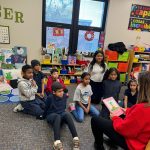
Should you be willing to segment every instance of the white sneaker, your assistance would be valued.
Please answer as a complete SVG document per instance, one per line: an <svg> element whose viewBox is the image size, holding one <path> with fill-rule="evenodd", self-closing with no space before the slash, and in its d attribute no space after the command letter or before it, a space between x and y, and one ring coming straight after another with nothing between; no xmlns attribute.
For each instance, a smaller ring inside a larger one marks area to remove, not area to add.
<svg viewBox="0 0 150 150"><path fill-rule="evenodd" d="M24 109L21 104L18 104L13 110L13 112L16 112L14 113L22 111Z"/></svg>
<svg viewBox="0 0 150 150"><path fill-rule="evenodd" d="M79 146L80 146L79 138L78 137L74 137L73 140L73 150L80 150Z"/></svg>
<svg viewBox="0 0 150 150"><path fill-rule="evenodd" d="M56 150L63 150L63 146L61 141L60 140L56 140L53 145L53 149Z"/></svg>

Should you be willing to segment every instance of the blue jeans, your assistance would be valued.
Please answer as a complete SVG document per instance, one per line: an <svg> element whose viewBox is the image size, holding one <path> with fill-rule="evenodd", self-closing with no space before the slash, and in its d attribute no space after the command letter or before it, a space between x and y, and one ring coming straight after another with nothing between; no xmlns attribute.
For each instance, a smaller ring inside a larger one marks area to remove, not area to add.
<svg viewBox="0 0 150 150"><path fill-rule="evenodd" d="M76 105L76 110L74 110L71 112L78 123L79 122L83 122L84 120L84 110L78 105ZM92 105L91 104L89 114L92 116L99 116L100 112L99 114L99 111Z"/></svg>

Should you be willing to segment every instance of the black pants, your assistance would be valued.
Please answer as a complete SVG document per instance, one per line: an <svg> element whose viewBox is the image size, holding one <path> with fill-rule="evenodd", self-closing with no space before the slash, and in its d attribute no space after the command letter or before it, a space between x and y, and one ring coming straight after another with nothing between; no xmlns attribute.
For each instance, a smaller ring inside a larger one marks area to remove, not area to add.
<svg viewBox="0 0 150 150"><path fill-rule="evenodd" d="M103 104L102 103L102 108L100 114L100 116L106 119L110 119L110 112L107 107Z"/></svg>
<svg viewBox="0 0 150 150"><path fill-rule="evenodd" d="M63 123L67 124L71 133L73 138L78 136L77 133L74 123L71 117L70 113L66 112L65 112L61 114L59 114L53 113L48 115L47 118L47 122L51 124L53 128L54 134L54 140L57 141L55 140L60 140L60 132L61 124Z"/></svg>
<svg viewBox="0 0 150 150"><path fill-rule="evenodd" d="M43 114L44 112L45 104L42 100L36 99L35 100L29 101L22 101L20 102L23 108L24 108L22 112L26 114L32 115L37 117Z"/></svg>
<svg viewBox="0 0 150 150"><path fill-rule="evenodd" d="M124 137L119 134L114 130L112 121L110 120L105 119L100 117L93 117L91 120L91 126L92 130L95 140L96 145L100 146L99 147L103 145L103 134L107 135L114 143L115 144L126 150L128 150L127 144L126 143Z"/></svg>
<svg viewBox="0 0 150 150"><path fill-rule="evenodd" d="M92 89L93 95L91 97L91 103L98 104L100 103L102 96L102 82L95 82L91 80L90 79L90 84Z"/></svg>

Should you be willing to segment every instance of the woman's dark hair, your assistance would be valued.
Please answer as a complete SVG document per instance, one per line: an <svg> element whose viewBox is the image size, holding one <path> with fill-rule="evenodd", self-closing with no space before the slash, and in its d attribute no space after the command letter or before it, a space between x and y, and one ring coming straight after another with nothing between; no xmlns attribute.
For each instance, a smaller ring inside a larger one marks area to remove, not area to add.
<svg viewBox="0 0 150 150"><path fill-rule="evenodd" d="M28 69L32 69L32 66L27 64L28 65L24 65L22 68L22 72L25 73Z"/></svg>
<svg viewBox="0 0 150 150"><path fill-rule="evenodd" d="M90 75L88 72L84 72L81 76L81 79L83 79L87 76L91 76Z"/></svg>
<svg viewBox="0 0 150 150"><path fill-rule="evenodd" d="M129 80L129 81L127 85L129 90L130 90L130 84L133 82L137 84L138 86L137 80L136 79L133 79ZM136 91L138 91L138 87L137 86Z"/></svg>
<svg viewBox="0 0 150 150"><path fill-rule="evenodd" d="M149 103L147 104L150 105L150 71L148 71L146 72L140 73L138 78L139 88L138 95L138 99L137 103L141 103L145 102Z"/></svg>
<svg viewBox="0 0 150 150"><path fill-rule="evenodd" d="M97 54L102 54L103 58L100 64L100 65L103 69L102 73L103 72L104 74L106 67L104 60L104 53L101 51L96 51L94 54L93 59L90 64L90 69L89 67L90 71L93 69L93 66L96 62L96 58Z"/></svg>
<svg viewBox="0 0 150 150"><path fill-rule="evenodd" d="M110 74L113 72L116 72L117 76L117 79L115 80L120 80L120 75L119 71L115 68L111 68L105 72L104 76L103 81L108 79Z"/></svg>

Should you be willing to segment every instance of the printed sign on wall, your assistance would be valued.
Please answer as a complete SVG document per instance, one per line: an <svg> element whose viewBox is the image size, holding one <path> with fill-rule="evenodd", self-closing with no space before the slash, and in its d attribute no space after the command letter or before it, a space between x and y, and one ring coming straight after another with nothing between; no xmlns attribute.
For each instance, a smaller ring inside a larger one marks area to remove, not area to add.
<svg viewBox="0 0 150 150"><path fill-rule="evenodd" d="M132 5L130 17L128 29L130 30L145 31L146 31L150 32L150 8L149 6L145 6L133 4Z"/></svg>

